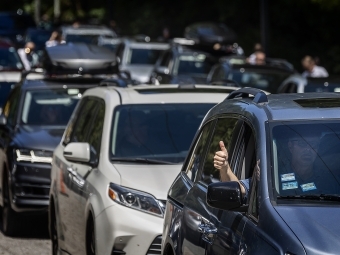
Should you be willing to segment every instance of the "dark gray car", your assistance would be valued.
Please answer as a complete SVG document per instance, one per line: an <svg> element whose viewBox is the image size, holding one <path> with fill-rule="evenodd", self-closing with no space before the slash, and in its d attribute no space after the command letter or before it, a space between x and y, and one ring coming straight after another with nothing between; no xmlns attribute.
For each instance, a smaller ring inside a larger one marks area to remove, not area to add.
<svg viewBox="0 0 340 255"><path fill-rule="evenodd" d="M209 111L197 133L182 169L168 192L162 243L162 254L194 254L198 255L215 254L338 254L340 249L339 240L340 227L338 210L340 203L340 123L339 119L340 97L335 93L317 93L274 95L265 95L260 89L244 88L230 94L224 101ZM225 172L215 169L216 160L215 153L223 150L219 142L223 140L227 153L227 159L230 170L235 176L234 181L220 181Z"/></svg>

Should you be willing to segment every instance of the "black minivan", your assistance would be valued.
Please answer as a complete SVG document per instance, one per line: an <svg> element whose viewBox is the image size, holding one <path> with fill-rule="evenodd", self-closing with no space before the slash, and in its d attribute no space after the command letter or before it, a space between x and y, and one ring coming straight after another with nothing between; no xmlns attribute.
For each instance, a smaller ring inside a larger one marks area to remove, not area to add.
<svg viewBox="0 0 340 255"><path fill-rule="evenodd" d="M168 193L162 241L162 255L187 254L203 255L238 254L279 254L283 255L318 254L340 254L340 225L339 221L340 199L340 96L335 93L319 93L267 95L260 90L252 88L243 88L233 92L221 103L210 110L203 121L195 137L188 155L181 171L172 185ZM224 164L228 165L234 179L225 179L225 172L214 167L218 159L216 157L222 150L221 141L225 142Z"/></svg>

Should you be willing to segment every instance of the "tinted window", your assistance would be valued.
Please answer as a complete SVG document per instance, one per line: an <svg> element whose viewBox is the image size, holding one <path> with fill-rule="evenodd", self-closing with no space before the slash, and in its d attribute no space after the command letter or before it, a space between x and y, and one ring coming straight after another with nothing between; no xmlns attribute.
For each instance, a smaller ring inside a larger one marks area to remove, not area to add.
<svg viewBox="0 0 340 255"><path fill-rule="evenodd" d="M166 52L164 56L163 54L162 60L160 64L160 66L167 67L168 67L171 59L171 54L172 56L171 52Z"/></svg>
<svg viewBox="0 0 340 255"><path fill-rule="evenodd" d="M98 35L88 35L72 34L68 34L70 35L66 35L65 41L67 42L80 43L94 44L98 44Z"/></svg>
<svg viewBox="0 0 340 255"><path fill-rule="evenodd" d="M34 125L59 125L66 126L73 111L81 96L85 89L42 89L40 90L35 90L27 91L25 97L22 113L21 120L23 124Z"/></svg>
<svg viewBox="0 0 340 255"><path fill-rule="evenodd" d="M157 60L162 52L162 50L148 49L141 49L131 48L128 54L127 63L128 64L151 64L151 65L155 64Z"/></svg>
<svg viewBox="0 0 340 255"><path fill-rule="evenodd" d="M156 159L176 163L183 162L193 138L202 120L207 112L214 104L164 104L126 105L118 107L113 117L112 131L111 150L112 156L117 157L132 157Z"/></svg>
<svg viewBox="0 0 340 255"><path fill-rule="evenodd" d="M224 119L219 119L215 128L207 154L203 169L202 177L202 181L208 184L215 182L220 180L220 175L218 170L214 168L214 156L216 151L220 151L219 141L223 141L230 155L231 149L231 143L232 137L236 124L238 120L235 118L222 118ZM230 156L228 160L230 164Z"/></svg>
<svg viewBox="0 0 340 255"><path fill-rule="evenodd" d="M208 59L206 55L202 54L198 54L196 55L186 55L180 56L177 68L177 74L199 74L205 76L208 74L212 67L214 63Z"/></svg>
<svg viewBox="0 0 340 255"><path fill-rule="evenodd" d="M16 121L15 117L16 118L19 105L20 95L20 88L18 87L16 87L12 92L6 103L3 111L5 116L7 117L7 123L11 125L14 125Z"/></svg>
<svg viewBox="0 0 340 255"><path fill-rule="evenodd" d="M74 127L74 130L71 136L71 142L87 142L87 135L93 123L95 115L96 115L96 105L97 101L93 99L89 99L87 100L86 100L79 114Z"/></svg>
<svg viewBox="0 0 340 255"><path fill-rule="evenodd" d="M0 107L4 107L3 106L7 98L15 84L12 82L0 82Z"/></svg>
<svg viewBox="0 0 340 255"><path fill-rule="evenodd" d="M102 135L104 123L105 107L105 106L104 102L102 102L98 104L96 115L94 120L92 124L92 128L89 136L88 141L91 146L91 149L97 158L99 157Z"/></svg>
<svg viewBox="0 0 340 255"><path fill-rule="evenodd" d="M188 164L186 169L186 173L188 177L189 177L191 181L194 181L197 173L201 164L203 163L204 157L204 153L206 145L208 141L211 126L211 122L208 124L203 128L201 133L195 145Z"/></svg>
<svg viewBox="0 0 340 255"><path fill-rule="evenodd" d="M12 48L0 48L0 71L3 70L19 70L23 69L23 66L16 51L14 47L10 47Z"/></svg>
<svg viewBox="0 0 340 255"><path fill-rule="evenodd" d="M319 194L335 194L340 195L340 122L319 122L315 121L310 123L292 122L279 122L272 125L272 135L273 147L272 151L273 169L273 187L274 191L277 195L284 196Z"/></svg>

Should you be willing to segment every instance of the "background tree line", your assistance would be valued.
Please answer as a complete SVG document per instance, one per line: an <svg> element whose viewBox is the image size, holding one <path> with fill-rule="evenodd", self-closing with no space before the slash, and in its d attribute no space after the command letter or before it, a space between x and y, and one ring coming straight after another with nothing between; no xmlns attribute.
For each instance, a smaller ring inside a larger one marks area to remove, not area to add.
<svg viewBox="0 0 340 255"><path fill-rule="evenodd" d="M90 21L94 23L108 24L109 20L115 20L121 30L122 35L145 34L155 37L161 35L162 28L166 26L170 29L171 36L183 36L184 27L197 21L206 21L223 22L238 34L238 43L244 48L246 55L251 54L254 44L260 41L260 0L215 0L207 2L201 2L193 0L164 0L160 1L152 0L98 0L94 1L86 0L59 0L60 4L60 22L65 23L70 23L75 20L84 21ZM338 26L340 6L340 0L301 0L297 1L285 0L268 1L269 56L288 59L301 72L300 59L307 54L319 57L321 65L325 66L330 73L340 73L340 48L338 32ZM14 10L21 8L33 15L35 7L35 0L21 0L9 1L1 0L0 5L0 11ZM54 7L55 0L40 0L40 15L47 14L53 19Z"/></svg>

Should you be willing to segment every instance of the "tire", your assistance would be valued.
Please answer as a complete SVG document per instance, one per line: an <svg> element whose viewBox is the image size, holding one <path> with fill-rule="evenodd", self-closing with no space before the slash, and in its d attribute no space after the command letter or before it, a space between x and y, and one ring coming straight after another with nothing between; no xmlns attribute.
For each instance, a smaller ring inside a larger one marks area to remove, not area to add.
<svg viewBox="0 0 340 255"><path fill-rule="evenodd" d="M51 206L50 217L50 222L49 220L50 228L50 235L51 243L52 255L58 255L59 249L58 237L58 233L56 217L54 206ZM53 200L51 200L51 203L53 203Z"/></svg>
<svg viewBox="0 0 340 255"><path fill-rule="evenodd" d="M10 191L8 183L8 178L5 178L8 176L5 176L3 188L4 193L3 202L2 219L2 223L3 233L7 236L15 236L16 233L20 225L20 219L17 213L11 208L10 199Z"/></svg>
<svg viewBox="0 0 340 255"><path fill-rule="evenodd" d="M94 222L92 216L93 215L90 215L87 223L86 238L86 251L87 255L95 255L96 253L95 235Z"/></svg>

